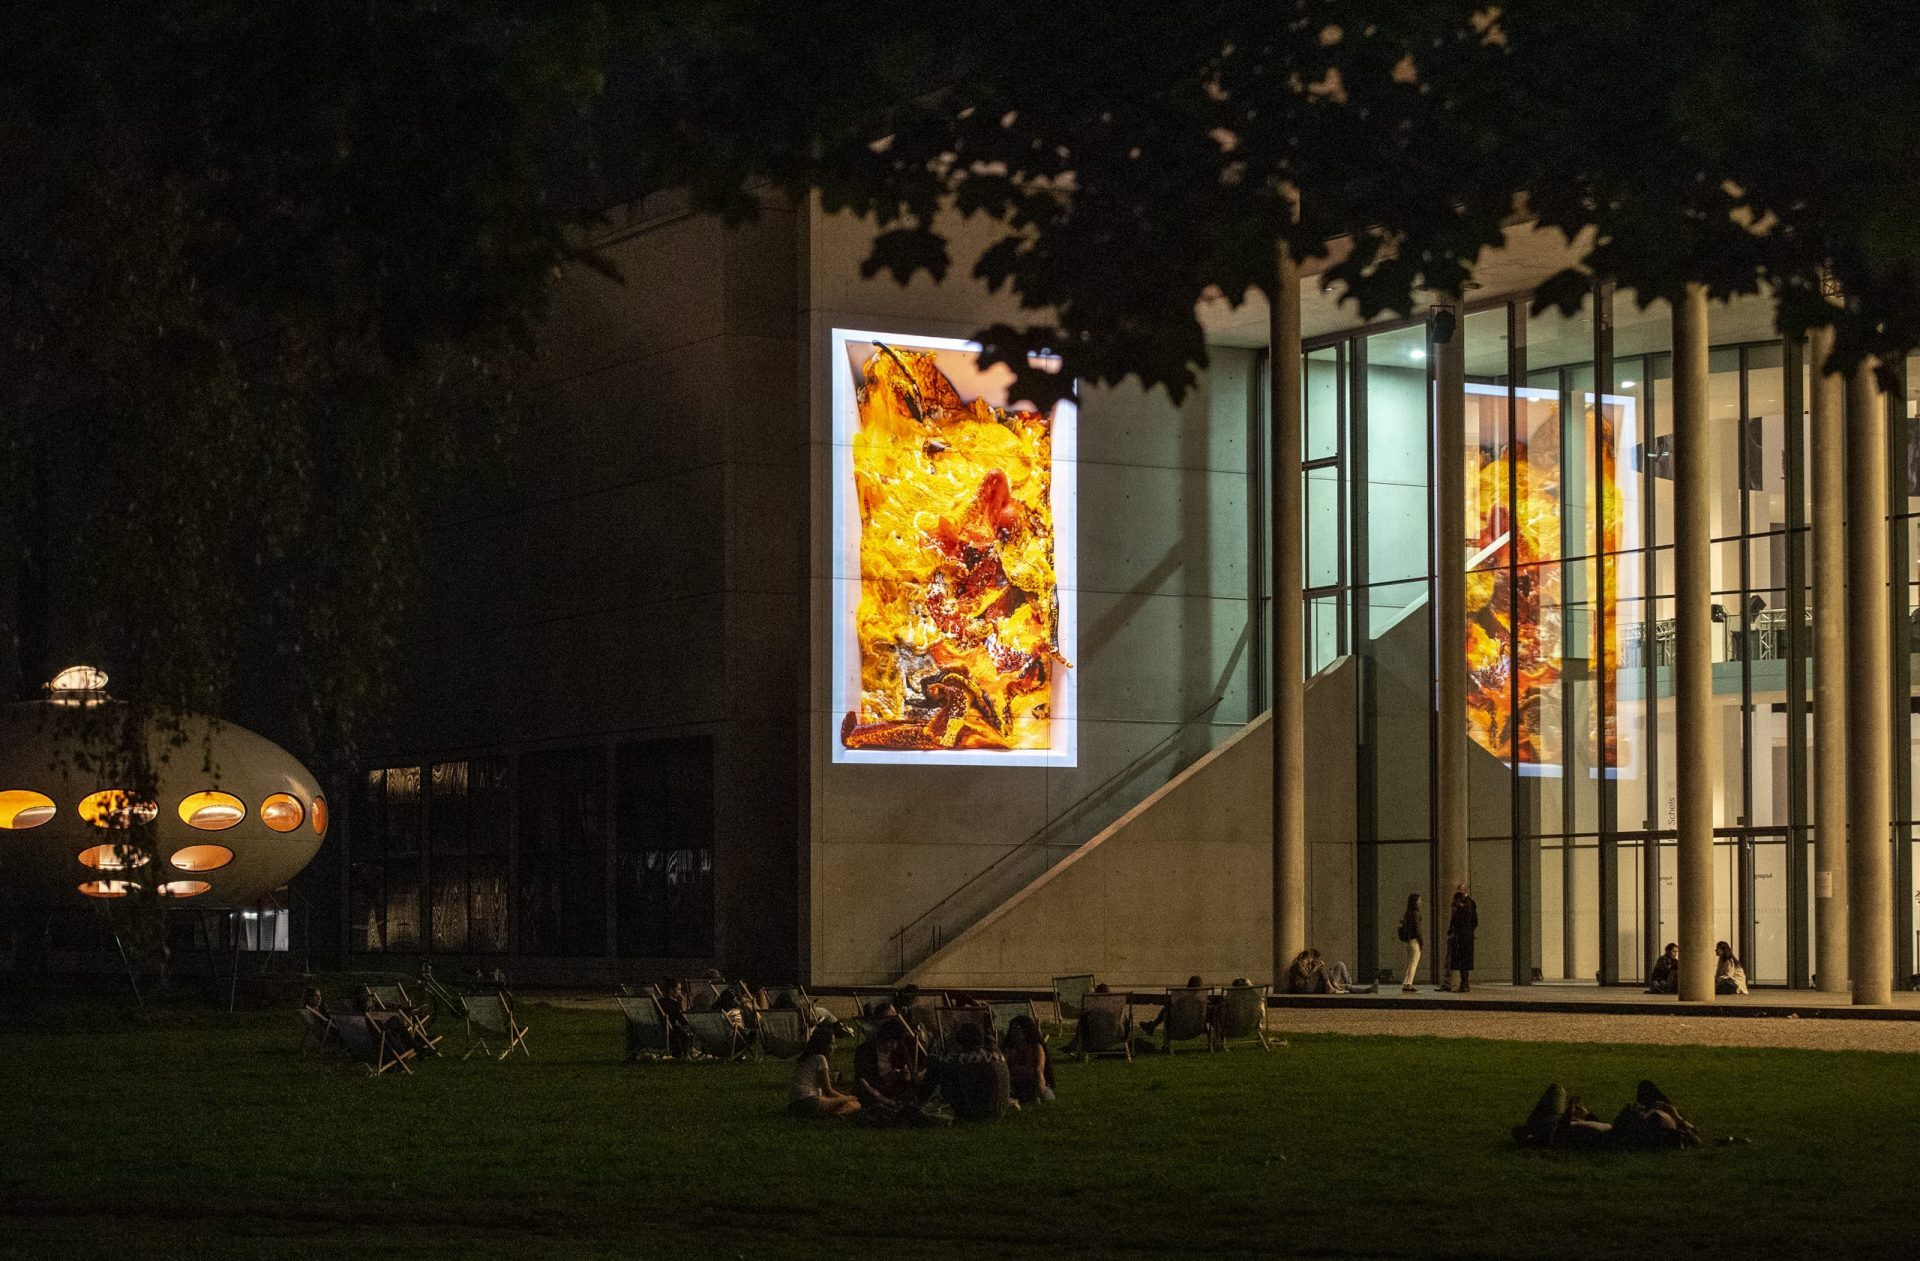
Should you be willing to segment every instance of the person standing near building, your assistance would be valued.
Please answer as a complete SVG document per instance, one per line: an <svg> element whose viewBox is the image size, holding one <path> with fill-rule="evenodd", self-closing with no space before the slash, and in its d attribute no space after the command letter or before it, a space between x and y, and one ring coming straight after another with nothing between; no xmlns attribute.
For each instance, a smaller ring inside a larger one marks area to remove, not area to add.
<svg viewBox="0 0 1920 1261"><path fill-rule="evenodd" d="M1402 988L1402 993L1413 993L1416 989L1414 981L1422 953L1422 937L1420 919L1420 896L1417 892L1409 894L1404 914L1398 930L1399 938L1404 945L1405 961Z"/></svg>
<svg viewBox="0 0 1920 1261"><path fill-rule="evenodd" d="M1477 929L1477 905L1470 895L1467 884L1461 883L1456 889L1453 895L1447 929L1447 975L1449 979L1457 972L1459 978L1457 986L1451 986L1458 992L1468 992L1470 988L1470 973L1474 966L1475 956L1475 933Z"/></svg>

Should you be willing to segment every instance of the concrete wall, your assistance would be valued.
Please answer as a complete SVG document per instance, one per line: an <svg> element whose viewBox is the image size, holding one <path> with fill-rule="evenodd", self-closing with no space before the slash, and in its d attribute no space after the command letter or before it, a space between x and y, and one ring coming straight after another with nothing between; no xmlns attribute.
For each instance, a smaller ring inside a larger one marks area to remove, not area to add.
<svg viewBox="0 0 1920 1261"><path fill-rule="evenodd" d="M833 764L829 757L839 718L829 708L830 611L834 569L831 542L829 335L834 327L965 337L995 319L1025 322L1027 315L960 275L937 287L923 277L903 288L884 278L859 278L872 226L815 212L808 233L806 317L810 339L813 462L812 681L806 722L810 767L807 952L815 982L885 981L1011 895L1250 719L1246 457L1254 352L1221 349L1200 387L1176 406L1163 391L1088 389L1082 395L1079 422L1079 638L1069 651L1079 678L1079 759L1072 769ZM956 222L956 257L967 257L969 227Z"/></svg>
<svg viewBox="0 0 1920 1261"><path fill-rule="evenodd" d="M1117 986L1174 986L1196 973L1215 985L1236 976L1272 980L1271 946L1271 723L1263 714L924 963L910 978L926 987L1044 987L1053 976L1089 972ZM1354 661L1343 657L1312 680L1307 693L1309 880L1309 938L1329 957L1351 961L1355 950Z"/></svg>
<svg viewBox="0 0 1920 1261"><path fill-rule="evenodd" d="M638 209L601 247L625 278L618 285L582 268L563 277L542 342L542 375L500 481L465 488L438 505L425 541L427 588L416 634L404 645L407 691L387 761L555 747L604 748L621 740L704 734L714 738L716 932L719 959L728 970L773 978L796 974L801 796L797 709L805 671L806 417L798 340L800 214L770 206L757 223L730 230L660 200Z"/></svg>

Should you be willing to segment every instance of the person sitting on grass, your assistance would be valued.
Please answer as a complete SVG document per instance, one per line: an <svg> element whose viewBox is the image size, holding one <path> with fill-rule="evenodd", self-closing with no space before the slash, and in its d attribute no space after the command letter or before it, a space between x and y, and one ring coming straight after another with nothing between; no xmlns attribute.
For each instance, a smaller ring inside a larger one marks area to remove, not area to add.
<svg viewBox="0 0 1920 1261"><path fill-rule="evenodd" d="M1017 1103L1052 1102L1055 1098L1055 1083L1052 1065L1037 1024L1032 1016L1023 1014L1012 1019L1002 1041L1002 1049L1007 1063L1011 1096Z"/></svg>
<svg viewBox="0 0 1920 1261"><path fill-rule="evenodd" d="M854 1093L867 1111L898 1116L918 1107L925 1100L927 1092L918 1064L918 1043L912 1030L898 1015L883 1017L871 1037L856 1049L854 1060Z"/></svg>
<svg viewBox="0 0 1920 1261"><path fill-rule="evenodd" d="M1720 994L1735 994L1744 995L1749 993L1747 975L1743 965L1728 943L1724 940L1716 943L1717 964L1715 974L1715 993Z"/></svg>
<svg viewBox="0 0 1920 1261"><path fill-rule="evenodd" d="M942 1092L959 1120L997 1120L1010 1109L1017 1110L1018 1105L1011 1100L1009 1066L997 1049L989 1044L985 1031L978 1025L964 1024L953 1035L953 1048L942 1076Z"/></svg>
<svg viewBox="0 0 1920 1261"><path fill-rule="evenodd" d="M790 1092L788 1110L792 1115L813 1118L839 1118L857 1114L862 1106L857 1098L834 1089L830 1061L834 1040L833 1028L824 1025L814 1030L801 1056L797 1059Z"/></svg>
<svg viewBox="0 0 1920 1261"><path fill-rule="evenodd" d="M1679 949L1677 943L1668 943L1662 953L1655 961L1652 967L1646 992L1656 994L1672 994L1678 992L1679 968Z"/></svg>

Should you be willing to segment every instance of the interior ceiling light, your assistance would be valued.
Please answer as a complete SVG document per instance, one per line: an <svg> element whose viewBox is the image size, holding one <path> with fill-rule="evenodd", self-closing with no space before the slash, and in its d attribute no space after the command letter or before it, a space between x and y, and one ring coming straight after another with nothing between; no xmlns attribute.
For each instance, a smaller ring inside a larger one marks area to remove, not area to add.
<svg viewBox="0 0 1920 1261"><path fill-rule="evenodd" d="M37 827L51 819L56 812L55 803L46 795L26 790L0 790L0 830L23 830Z"/></svg>
<svg viewBox="0 0 1920 1261"><path fill-rule="evenodd" d="M240 823L245 818L245 804L232 794L216 791L204 791L188 795L180 804L178 810L181 819L198 830L217 831L228 829Z"/></svg>
<svg viewBox="0 0 1920 1261"><path fill-rule="evenodd" d="M53 704L69 706L88 706L100 704L108 698L105 690L108 682L108 675L98 668L86 665L74 665L61 670L45 687Z"/></svg>
<svg viewBox="0 0 1920 1261"><path fill-rule="evenodd" d="M291 832L297 829L303 820L305 812L298 798L288 793L274 793L260 805L259 818L270 830L281 833Z"/></svg>
<svg viewBox="0 0 1920 1261"><path fill-rule="evenodd" d="M125 828L138 824L151 823L157 816L159 807L153 802L135 798L131 793L117 788L103 790L89 795L79 803L79 812L86 821L99 828Z"/></svg>

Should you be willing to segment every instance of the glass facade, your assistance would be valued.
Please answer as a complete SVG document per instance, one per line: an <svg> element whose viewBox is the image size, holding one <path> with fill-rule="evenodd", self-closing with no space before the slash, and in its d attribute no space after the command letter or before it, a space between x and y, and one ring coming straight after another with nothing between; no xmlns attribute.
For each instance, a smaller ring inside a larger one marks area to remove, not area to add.
<svg viewBox="0 0 1920 1261"><path fill-rule="evenodd" d="M1394 926L1408 893L1432 890L1433 572L1442 561L1466 566L1470 865L1481 911L1480 972L1521 982L1636 982L1677 930L1675 884L1672 361L1667 307L1599 286L1575 315L1532 314L1524 297L1479 304L1461 322L1467 373L1464 432L1436 434L1432 358L1425 322L1311 340L1306 348L1307 670L1349 653L1360 665L1360 964L1371 972L1395 958ZM1756 299L1714 307L1710 319L1711 539L1717 935L1734 944L1757 984L1812 983L1809 709L1810 618L1806 566L1806 370L1800 349L1773 334L1771 303ZM1895 605L1902 627L1920 626L1920 452L1916 400L1904 380L1892 398ZM1909 739L1896 757L1896 935L1908 960L1900 979L1920 968L1913 831L1920 748ZM1466 516L1434 533L1429 454L1440 440L1463 444ZM1915 709L1909 644L1891 669L1897 712Z"/></svg>
<svg viewBox="0 0 1920 1261"><path fill-rule="evenodd" d="M702 960L714 953L714 747L711 737L699 736L474 757L366 770L353 810L348 871L349 947L358 953Z"/></svg>

